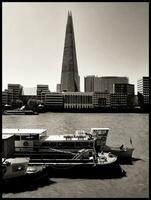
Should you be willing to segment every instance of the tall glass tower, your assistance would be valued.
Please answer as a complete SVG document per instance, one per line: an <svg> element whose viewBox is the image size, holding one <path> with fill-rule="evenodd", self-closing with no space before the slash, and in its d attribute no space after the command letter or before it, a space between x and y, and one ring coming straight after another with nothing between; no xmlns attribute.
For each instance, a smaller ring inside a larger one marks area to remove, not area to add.
<svg viewBox="0 0 151 200"><path fill-rule="evenodd" d="M68 16L66 28L65 41L64 45L63 60L62 64L61 83L61 91L68 92L79 92L80 90L80 78L78 72L77 60L76 53L75 42L74 33L72 16L71 12L68 12Z"/></svg>

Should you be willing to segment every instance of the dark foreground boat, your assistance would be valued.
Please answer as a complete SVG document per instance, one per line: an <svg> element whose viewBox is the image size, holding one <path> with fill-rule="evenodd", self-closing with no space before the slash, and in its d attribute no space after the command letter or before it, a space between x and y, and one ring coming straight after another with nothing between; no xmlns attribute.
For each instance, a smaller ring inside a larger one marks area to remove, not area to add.
<svg viewBox="0 0 151 200"><path fill-rule="evenodd" d="M49 177L48 176L46 168L44 165L36 166L31 166L29 163L29 158L9 158L7 159L2 159L2 178L3 184L13 183L18 184L26 184L26 183L30 184L31 181L36 181L37 179L41 179Z"/></svg>

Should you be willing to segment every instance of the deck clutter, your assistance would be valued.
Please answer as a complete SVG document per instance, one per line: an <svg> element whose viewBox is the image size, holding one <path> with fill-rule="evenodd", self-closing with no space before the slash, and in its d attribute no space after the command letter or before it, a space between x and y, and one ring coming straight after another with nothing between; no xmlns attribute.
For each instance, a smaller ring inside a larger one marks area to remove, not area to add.
<svg viewBox="0 0 151 200"><path fill-rule="evenodd" d="M14 172L13 169L15 169L14 165L15 161L20 166L17 172L17 176L29 178L29 177L33 177L37 174L43 174L44 168L46 168L54 172L60 170L75 168L79 170L92 169L97 170L101 173L114 171L118 171L123 172L119 164L119 159L131 159L134 148L132 147L130 148L122 146L118 147L111 147L106 145L106 142L109 130L108 128L91 128L91 131L89 133L82 130L77 130L74 134L62 135L51 135L47 136L47 129L3 129L3 162L2 162L4 170L3 171L3 179L8 179L8 177L12 178ZM26 161L23 164L23 160Z"/></svg>

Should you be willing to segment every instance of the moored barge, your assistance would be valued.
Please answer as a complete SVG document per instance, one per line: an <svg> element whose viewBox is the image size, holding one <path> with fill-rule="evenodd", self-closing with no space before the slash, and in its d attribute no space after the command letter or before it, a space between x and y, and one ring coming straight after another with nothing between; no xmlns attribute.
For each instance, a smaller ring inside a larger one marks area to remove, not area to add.
<svg viewBox="0 0 151 200"><path fill-rule="evenodd" d="M101 152L102 150L105 152L110 152L122 158L131 158L134 150L134 148L115 147L111 147L106 145L107 136L109 131L109 128L91 128L91 129L90 133L88 133L83 130L78 130L73 134L56 135L58 134L47 136L47 129L3 129L3 134L11 134L15 135L15 149L14 156L20 157L24 156L28 156L31 158L42 158L40 159L47 158L72 158L74 154L75 155L82 149L95 149L96 152Z"/></svg>

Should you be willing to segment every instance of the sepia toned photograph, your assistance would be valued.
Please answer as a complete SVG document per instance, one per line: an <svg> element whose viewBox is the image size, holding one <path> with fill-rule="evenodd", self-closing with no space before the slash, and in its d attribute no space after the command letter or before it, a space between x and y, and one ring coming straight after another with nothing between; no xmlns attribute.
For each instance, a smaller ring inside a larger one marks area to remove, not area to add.
<svg viewBox="0 0 151 200"><path fill-rule="evenodd" d="M37 2L2 2L2 9L2 166L2 198L136 198L149 198L149 74L149 2Z"/></svg>

